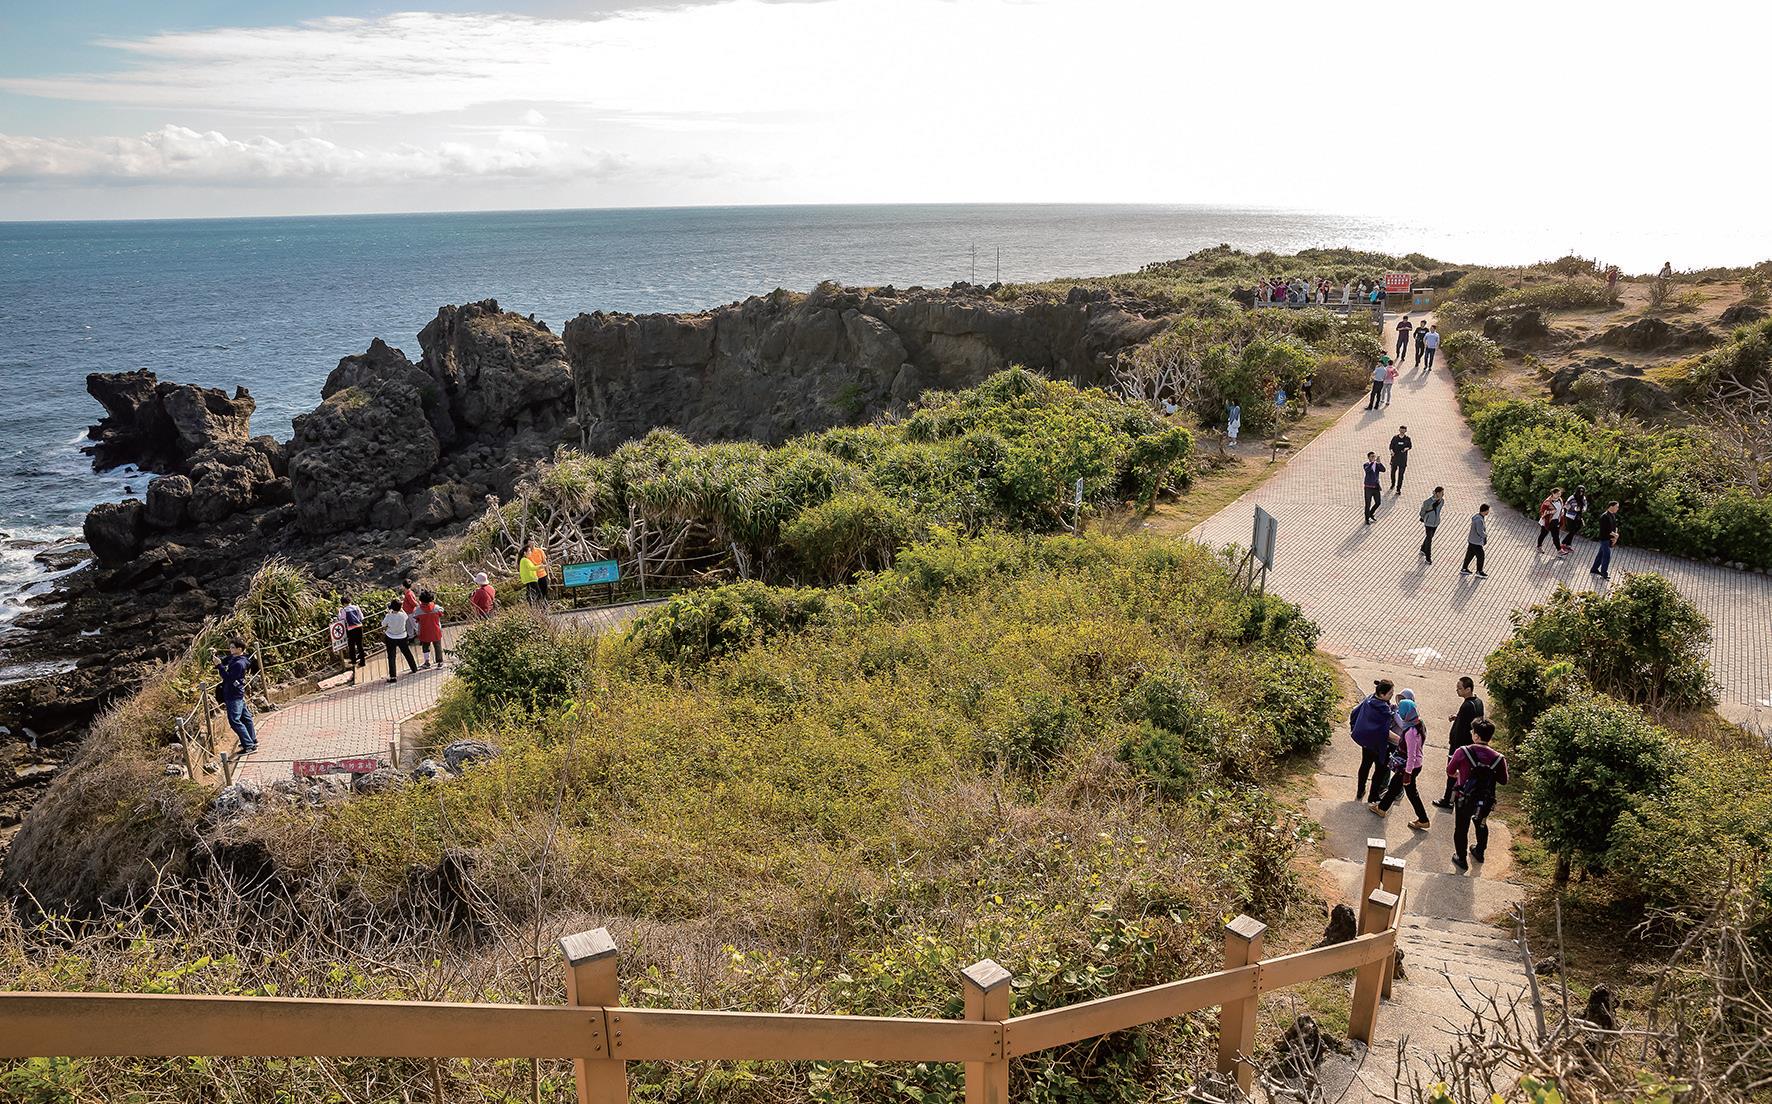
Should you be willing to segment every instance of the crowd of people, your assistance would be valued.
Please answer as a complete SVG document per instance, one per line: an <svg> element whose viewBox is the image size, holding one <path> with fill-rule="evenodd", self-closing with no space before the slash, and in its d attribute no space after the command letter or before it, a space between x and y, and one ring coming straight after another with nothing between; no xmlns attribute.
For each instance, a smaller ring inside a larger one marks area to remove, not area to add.
<svg viewBox="0 0 1772 1104"><path fill-rule="evenodd" d="M1383 818L1400 799L1406 797L1416 818L1408 826L1417 831L1429 831L1432 825L1419 788L1426 769L1428 726L1411 688L1396 692L1393 681L1382 678L1349 715L1350 736L1362 751L1356 782L1355 802L1366 802L1369 811ZM1457 681L1458 709L1448 717L1448 755L1444 770L1444 793L1431 804L1454 814L1453 864L1461 873L1484 860L1489 840L1488 819L1497 801L1497 787L1509 781L1507 757L1493 747L1494 725L1484 714L1484 705L1468 675Z"/></svg>
<svg viewBox="0 0 1772 1104"><path fill-rule="evenodd" d="M398 682L398 661L404 659L409 674L445 666L445 609L433 589L420 587L411 575L401 578L399 595L388 600L378 623L386 653L388 683ZM218 681L214 694L240 744L240 755L255 752L259 746L247 688L249 676L261 670L257 657L253 656L244 640L230 639L227 655L211 652ZM333 620L334 633L348 666L354 672L368 669L368 615L351 595L340 596ZM549 571L544 551L533 546L519 559L518 580L528 602L546 606ZM497 591L487 572L472 574L473 589L469 592L467 618L475 621L491 616L497 605Z"/></svg>
<svg viewBox="0 0 1772 1104"><path fill-rule="evenodd" d="M1275 277L1257 280L1251 292L1252 300L1258 306L1339 306L1366 305L1380 303L1385 295L1382 279L1347 281L1337 286L1327 277Z"/></svg>

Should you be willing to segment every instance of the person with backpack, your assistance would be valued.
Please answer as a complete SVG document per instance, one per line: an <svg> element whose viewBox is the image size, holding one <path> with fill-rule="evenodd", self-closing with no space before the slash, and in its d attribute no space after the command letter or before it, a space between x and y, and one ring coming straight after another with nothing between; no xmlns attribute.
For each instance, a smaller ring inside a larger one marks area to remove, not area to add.
<svg viewBox="0 0 1772 1104"><path fill-rule="evenodd" d="M1589 501L1584 486L1578 485L1574 492L1565 499L1563 529L1561 539L1563 552L1572 551L1573 542L1582 528L1583 518L1589 508Z"/></svg>
<svg viewBox="0 0 1772 1104"><path fill-rule="evenodd" d="M418 667L410 646L410 617L402 608L401 598L393 598L389 602L381 624L387 653L389 683L396 682L396 655L404 655L410 674L416 674Z"/></svg>
<svg viewBox="0 0 1772 1104"><path fill-rule="evenodd" d="M1424 500L1419 513L1420 520L1424 528L1424 539L1419 550L1428 565L1432 565L1432 544L1436 531L1440 524L1445 502L1444 488L1436 485L1431 496Z"/></svg>
<svg viewBox="0 0 1772 1104"><path fill-rule="evenodd" d="M365 618L362 610L350 597L344 597L341 602L337 620L344 628L348 663L354 668L366 667L367 662L364 635Z"/></svg>
<svg viewBox="0 0 1772 1104"><path fill-rule="evenodd" d="M228 724L239 740L239 754L243 755L255 752L258 746L253 716L247 703L246 680L256 668L253 658L248 655L245 642L238 637L229 639L227 656L223 657L212 649L211 655L217 662L218 684L215 691L216 700L224 707Z"/></svg>
<svg viewBox="0 0 1772 1104"><path fill-rule="evenodd" d="M1458 711L1449 717L1449 753L1454 754L1472 741L1472 728L1475 722L1484 716L1485 707L1481 698L1476 695L1474 682L1470 676L1461 676L1457 683L1457 692L1461 700ZM1432 804L1447 811L1453 809L1455 784L1449 776L1443 797Z"/></svg>
<svg viewBox="0 0 1772 1104"><path fill-rule="evenodd" d="M1374 692L1361 701L1349 715L1350 736L1362 750L1362 758L1357 777L1356 802L1366 800L1369 796L1375 800L1383 791L1388 781L1388 766L1392 731L1396 715L1390 699L1395 685L1389 679L1381 679L1374 682Z"/></svg>
<svg viewBox="0 0 1772 1104"><path fill-rule="evenodd" d="M1415 701L1405 700L1397 704L1396 716L1403 728L1400 746L1389 748L1390 781L1382 796L1368 805L1369 810L1383 818L1399 796L1406 793L1417 818L1408 825L1414 830L1428 830L1430 824L1417 784L1424 758L1425 734Z"/></svg>
<svg viewBox="0 0 1772 1104"><path fill-rule="evenodd" d="M1505 756L1491 747L1495 726L1487 718L1479 718L1471 724L1472 742L1453 753L1448 762L1448 775L1452 779L1456 795L1453 864L1461 872L1468 871L1467 848L1469 829L1474 825L1476 846L1468 850L1468 858L1478 863L1483 863L1488 841L1487 820L1496 803L1496 786L1508 783L1508 766Z"/></svg>
<svg viewBox="0 0 1772 1104"><path fill-rule="evenodd" d="M416 638L424 658L423 669L429 669L434 664L441 669L443 665L443 608L437 604L435 593L427 589L419 592L417 606L410 616L416 623Z"/></svg>

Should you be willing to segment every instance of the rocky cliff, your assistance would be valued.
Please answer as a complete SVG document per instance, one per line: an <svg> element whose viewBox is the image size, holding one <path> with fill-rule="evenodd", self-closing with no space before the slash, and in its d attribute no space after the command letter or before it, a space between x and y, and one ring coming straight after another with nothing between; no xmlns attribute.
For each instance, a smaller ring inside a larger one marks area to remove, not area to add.
<svg viewBox="0 0 1772 1104"><path fill-rule="evenodd" d="M740 438L771 442L901 408L925 389L967 387L1011 363L1082 383L1101 383L1112 355L1151 336L1163 323L1161 311L1148 304L1079 286L1064 296L1029 294L1005 303L987 289L959 285L947 290L858 289L826 284L805 295L781 290L697 314L581 314L567 324L564 339L576 384L577 409L585 447L603 452L658 425L676 428L698 439Z"/></svg>

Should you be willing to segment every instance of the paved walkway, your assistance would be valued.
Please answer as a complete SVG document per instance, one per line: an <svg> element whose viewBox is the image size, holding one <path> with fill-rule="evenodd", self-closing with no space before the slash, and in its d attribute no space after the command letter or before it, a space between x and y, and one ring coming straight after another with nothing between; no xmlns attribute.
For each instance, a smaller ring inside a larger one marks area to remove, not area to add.
<svg viewBox="0 0 1772 1104"><path fill-rule="evenodd" d="M312 693L258 713L255 720L260 750L241 760L235 776L265 783L293 777L292 761L372 757L388 762L391 744L400 740L400 725L434 706L449 675L447 667L400 674L397 683L386 682L385 652L371 652L365 682ZM619 627L658 602L577 611L565 610L554 615L557 622L602 631ZM464 629L452 625L445 633L446 658ZM220 722L230 748L236 746L224 723Z"/></svg>
<svg viewBox="0 0 1772 1104"><path fill-rule="evenodd" d="M1395 386L1393 405L1375 413L1357 405L1305 447L1268 481L1196 528L1192 535L1213 545L1250 542L1253 508L1259 504L1277 518L1276 560L1268 586L1297 602L1321 626L1324 649L1345 659L1369 658L1404 665L1477 674L1484 658L1511 630L1509 612L1542 599L1561 581L1578 590L1607 585L1588 572L1597 545L1581 538L1569 557L1535 553L1537 522L1500 503L1489 483L1489 464L1475 446L1456 404L1453 381L1443 366L1424 376L1406 371ZM1612 577L1631 571L1658 571L1698 604L1714 625L1712 658L1726 713L1743 722L1761 710L1772 721L1772 578L1645 551L1630 545L1631 517L1625 512ZM1386 493L1375 524L1363 525L1360 466L1369 450L1388 463L1388 439L1405 424L1414 443L1403 494ZM1459 574L1469 519L1480 502L1491 502L1486 580ZM1437 484L1446 487L1447 503L1431 566L1420 560L1419 506Z"/></svg>

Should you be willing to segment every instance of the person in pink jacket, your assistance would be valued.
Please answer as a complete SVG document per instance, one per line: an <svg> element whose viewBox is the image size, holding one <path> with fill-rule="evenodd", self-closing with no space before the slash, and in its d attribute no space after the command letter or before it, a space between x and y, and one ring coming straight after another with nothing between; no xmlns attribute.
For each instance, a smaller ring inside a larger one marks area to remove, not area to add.
<svg viewBox="0 0 1772 1104"><path fill-rule="evenodd" d="M1429 828L1428 816L1417 787L1417 781L1422 768L1425 738L1418 709L1414 701L1405 699L1397 704L1397 719L1402 728L1400 745L1393 749L1393 773L1389 786L1380 800L1369 804L1368 808L1377 815L1384 816L1400 795L1406 793L1416 814L1416 820L1409 824L1412 829L1425 830Z"/></svg>

